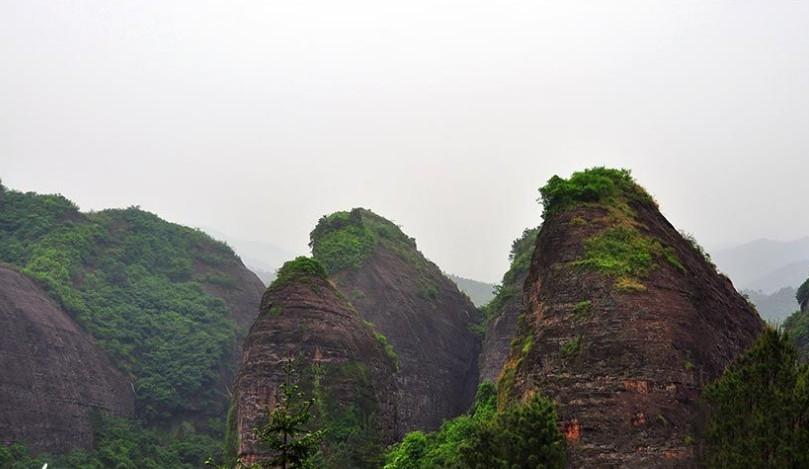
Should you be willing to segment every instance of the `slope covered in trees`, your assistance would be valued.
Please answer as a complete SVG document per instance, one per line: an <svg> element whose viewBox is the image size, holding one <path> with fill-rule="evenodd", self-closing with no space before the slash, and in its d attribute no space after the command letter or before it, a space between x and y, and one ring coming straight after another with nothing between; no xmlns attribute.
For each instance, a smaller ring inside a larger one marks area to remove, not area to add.
<svg viewBox="0 0 809 469"><path fill-rule="evenodd" d="M750 349L740 356L725 372L720 379L706 387L703 397L710 411L704 431L704 453L701 461L709 468L787 468L809 467L809 366L798 363L798 355L794 346L786 335L774 329L767 329Z"/></svg>
<svg viewBox="0 0 809 469"><path fill-rule="evenodd" d="M228 386L233 376L238 346L237 340L256 315L262 289L260 281L246 269L230 248L199 231L164 221L154 215L135 208L84 213L62 196L15 192L4 188L0 192L0 261L15 265L43 286L52 298L85 330L90 333L119 369L130 377L135 393L136 416L146 424L178 428L183 420L204 431L214 431L216 426L208 420L224 417Z"/></svg>

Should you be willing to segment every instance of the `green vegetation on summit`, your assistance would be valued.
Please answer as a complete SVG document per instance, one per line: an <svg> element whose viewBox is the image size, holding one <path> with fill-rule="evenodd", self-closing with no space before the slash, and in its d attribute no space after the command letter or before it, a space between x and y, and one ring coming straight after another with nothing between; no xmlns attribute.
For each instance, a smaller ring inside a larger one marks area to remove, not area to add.
<svg viewBox="0 0 809 469"><path fill-rule="evenodd" d="M637 200L649 203L654 203L652 197L640 186L636 183L629 170L596 167L573 173L567 180L554 175L540 190L540 201L543 207L543 218L548 219L548 217L582 203L591 203L607 205L624 205L629 200Z"/></svg>
<svg viewBox="0 0 809 469"><path fill-rule="evenodd" d="M310 235L310 245L314 257L325 267L330 275L345 269L359 267L372 252L375 246L380 244L408 260L415 261L419 260L411 253L417 249L415 240L404 234L398 226L367 209L355 208L349 212L341 211L322 217Z"/></svg>
<svg viewBox="0 0 809 469"><path fill-rule="evenodd" d="M304 281L308 278L312 278L327 279L327 273L322 264L316 260L309 257L300 256L295 259L287 262L278 270L276 278L269 287L272 289L276 289L286 285L294 281Z"/></svg>
<svg viewBox="0 0 809 469"><path fill-rule="evenodd" d="M572 264L600 272L615 279L616 288L626 291L644 291L643 280L661 259L680 271L685 270L673 249L643 231L644 225L638 218L633 203L649 204L656 207L654 200L632 177L630 170L597 167L574 173L567 180L554 175L540 190L542 209L545 220L577 207L591 207L605 211L603 228L584 240L584 256ZM582 217L573 217L570 222L574 224L588 224Z"/></svg>

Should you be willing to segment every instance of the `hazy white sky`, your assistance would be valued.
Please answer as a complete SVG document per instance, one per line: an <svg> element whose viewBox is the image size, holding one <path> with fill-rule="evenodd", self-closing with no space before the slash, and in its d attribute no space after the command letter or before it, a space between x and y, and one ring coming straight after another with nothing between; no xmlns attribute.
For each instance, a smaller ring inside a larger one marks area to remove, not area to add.
<svg viewBox="0 0 809 469"><path fill-rule="evenodd" d="M809 217L805 217L809 186L809 2L765 1L399 1L72 1L0 0L0 178L14 189L64 193L85 210L138 205L175 222L213 228L236 237L271 242L294 252L305 252L309 232L321 214L363 205L399 223L444 270L495 282L504 272L511 239L541 220L536 189L551 176L594 165L627 167L657 197L666 216L711 247L762 237L786 239L809 235Z"/></svg>

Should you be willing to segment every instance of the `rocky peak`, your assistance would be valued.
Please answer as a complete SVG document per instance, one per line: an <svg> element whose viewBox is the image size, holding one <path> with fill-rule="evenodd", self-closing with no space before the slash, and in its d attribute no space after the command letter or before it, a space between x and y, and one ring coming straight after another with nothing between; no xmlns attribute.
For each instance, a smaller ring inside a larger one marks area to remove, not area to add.
<svg viewBox="0 0 809 469"><path fill-rule="evenodd" d="M386 346L385 338L362 320L356 311L328 280L325 269L317 262L308 258L299 258L284 265L272 285L265 292L258 317L245 340L241 367L235 387L235 429L238 436L238 454L245 463L259 461L267 455L256 439L255 430L267 417L267 412L276 403L276 392L284 378L282 366L289 357L299 357L307 389L319 397L317 408L319 425L328 431L323 449L325 467L379 467L383 449L394 440L397 433L396 390L395 386L396 358ZM318 364L321 376L315 387L313 364Z"/></svg>
<svg viewBox="0 0 809 469"><path fill-rule="evenodd" d="M762 320L726 277L720 275L695 244L684 238L660 213L654 200L634 181L628 171L596 168L573 174L569 179L553 177L541 191L545 219L537 239L524 294L526 310L499 383L500 404L541 391L554 399L570 446L571 465L597 467L680 467L692 464L693 426L699 416L697 401L702 386L719 376L729 362L750 345L763 328Z"/></svg>
<svg viewBox="0 0 809 469"><path fill-rule="evenodd" d="M339 212L323 217L311 234L311 246L314 257L323 263L338 289L352 302L362 317L388 338L399 359L400 371L397 375L399 386L400 435L410 430L436 430L443 420L464 413L473 401L478 379L477 359L480 346L480 335L474 331L480 327L480 316L476 308L438 268L418 251L415 241L393 223L367 209L358 208L347 212Z"/></svg>

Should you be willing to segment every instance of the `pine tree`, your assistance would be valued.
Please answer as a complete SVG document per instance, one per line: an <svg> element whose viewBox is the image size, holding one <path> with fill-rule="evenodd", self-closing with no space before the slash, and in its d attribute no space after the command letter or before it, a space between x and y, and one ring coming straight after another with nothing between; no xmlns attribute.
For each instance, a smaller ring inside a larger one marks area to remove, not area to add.
<svg viewBox="0 0 809 469"><path fill-rule="evenodd" d="M257 430L257 435L262 445L273 452L273 457L262 465L267 468L296 469L313 468L313 459L318 451L320 442L324 435L324 431L313 428L311 411L315 403L315 398L306 398L300 386L300 377L290 357L283 365L284 379L277 392L277 400L275 406L270 410L268 422Z"/></svg>
<svg viewBox="0 0 809 469"><path fill-rule="evenodd" d="M709 407L710 413L705 432L705 451L704 458L707 466L713 468L788 468L809 467L809 376L806 365L799 365L797 351L785 334L773 329L767 329L751 348L729 367L718 381L706 387L703 396Z"/></svg>

